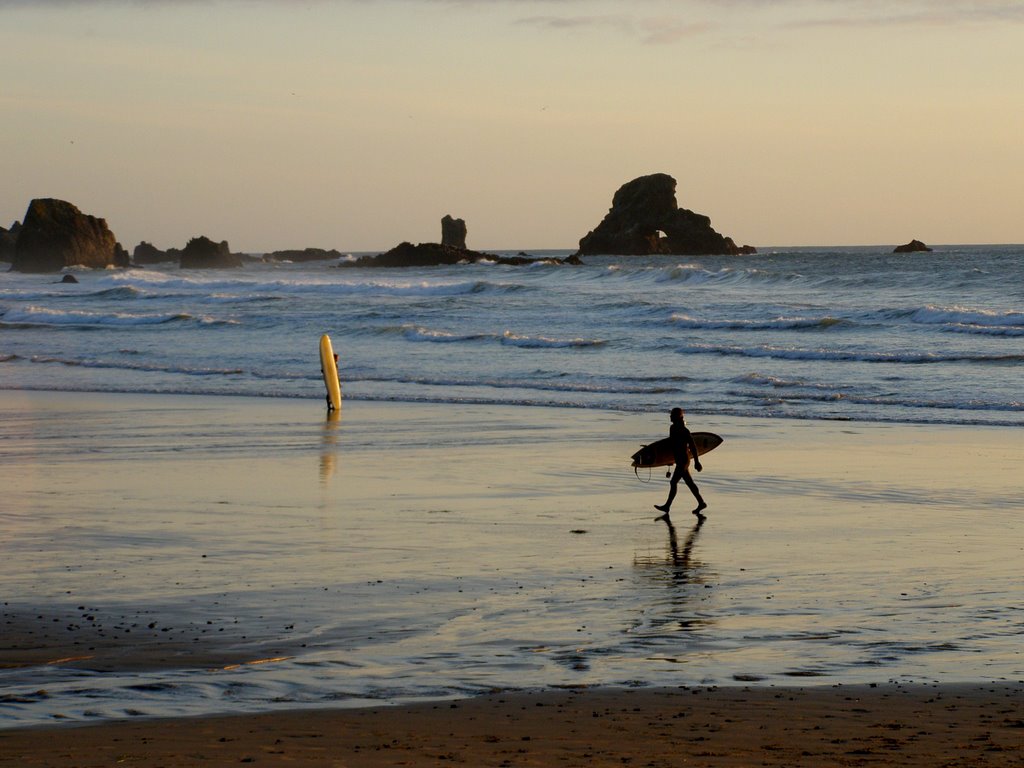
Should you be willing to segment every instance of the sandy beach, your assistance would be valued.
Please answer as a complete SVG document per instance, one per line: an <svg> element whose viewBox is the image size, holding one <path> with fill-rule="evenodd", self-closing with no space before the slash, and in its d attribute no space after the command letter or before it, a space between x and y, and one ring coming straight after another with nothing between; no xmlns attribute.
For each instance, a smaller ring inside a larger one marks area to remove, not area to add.
<svg viewBox="0 0 1024 768"><path fill-rule="evenodd" d="M120 723L77 728L0 731L0 764L35 766L183 766L249 763L308 766L476 765L481 766L794 766L1016 766L1024 762L1024 722L1021 718L1021 686L979 686L772 688L712 688L496 694L463 701L403 707Z"/></svg>
<svg viewBox="0 0 1024 768"><path fill-rule="evenodd" d="M0 411L5 543L0 668L0 762L27 765L191 765L203 761L327 765L678 765L1016 765L1022 758L1018 586L1020 543L1019 435L1012 429L691 417L691 425L726 437L698 477L711 506L701 525L680 506L668 524L653 521L667 486L659 473L634 478L627 456L668 429L666 414L632 415L570 409L346 402L339 419L326 420L318 403L276 399L1 392Z"/></svg>

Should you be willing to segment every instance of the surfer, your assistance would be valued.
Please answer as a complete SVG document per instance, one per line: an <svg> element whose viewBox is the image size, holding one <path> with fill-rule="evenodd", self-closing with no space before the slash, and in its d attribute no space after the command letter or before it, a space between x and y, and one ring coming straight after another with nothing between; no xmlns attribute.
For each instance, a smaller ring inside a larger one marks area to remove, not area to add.
<svg viewBox="0 0 1024 768"><path fill-rule="evenodd" d="M702 469L695 441L685 424L683 408L675 407L670 413L671 424L669 438L671 442L675 463L675 469L671 477L668 497L664 505L653 505L664 514L660 519L667 519L676 494L679 481L683 480L697 501L697 507L691 512L700 518L704 517L701 513L707 506L689 471L690 455L694 456L694 467L699 473Z"/></svg>

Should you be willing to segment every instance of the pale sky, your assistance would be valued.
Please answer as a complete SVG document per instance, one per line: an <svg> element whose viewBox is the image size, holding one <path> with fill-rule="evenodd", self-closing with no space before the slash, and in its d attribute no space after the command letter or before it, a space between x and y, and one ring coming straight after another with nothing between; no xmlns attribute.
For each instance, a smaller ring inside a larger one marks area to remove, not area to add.
<svg viewBox="0 0 1024 768"><path fill-rule="evenodd" d="M438 241L444 214L466 219L471 249L572 248L606 213L615 189L636 176L662 171L677 178L679 205L710 216L717 231L754 246L926 243L1022 243L1024 235L1024 3L992 0L118 0L0 0L0 223L8 227L35 197L58 197L104 219L129 251L143 238L162 248L180 247L194 234L228 241L236 252L323 246L348 251L384 250L402 241Z"/></svg>

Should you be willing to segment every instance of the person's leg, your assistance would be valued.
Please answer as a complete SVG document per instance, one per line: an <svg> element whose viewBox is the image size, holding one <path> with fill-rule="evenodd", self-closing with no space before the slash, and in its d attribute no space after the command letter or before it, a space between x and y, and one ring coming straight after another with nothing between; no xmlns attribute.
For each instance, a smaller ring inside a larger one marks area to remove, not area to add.
<svg viewBox="0 0 1024 768"><path fill-rule="evenodd" d="M667 514L676 495L679 481L685 468L677 465L670 480L670 485L668 497L664 505L655 505L655 508Z"/></svg>
<svg viewBox="0 0 1024 768"><path fill-rule="evenodd" d="M683 467L682 472L683 480L699 504L693 511L694 514L698 514L708 506L703 499L696 484L688 470L688 467Z"/></svg>

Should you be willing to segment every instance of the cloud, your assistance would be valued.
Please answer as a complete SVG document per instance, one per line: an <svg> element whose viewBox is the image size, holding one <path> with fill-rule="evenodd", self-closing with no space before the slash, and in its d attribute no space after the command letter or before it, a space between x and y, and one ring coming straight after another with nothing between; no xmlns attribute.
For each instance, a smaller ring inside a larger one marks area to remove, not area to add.
<svg viewBox="0 0 1024 768"><path fill-rule="evenodd" d="M579 29L603 27L608 28L626 28L631 26L630 18L626 16L613 16L609 15L593 16L565 16L539 15L519 19L516 23L522 25L550 29Z"/></svg>
<svg viewBox="0 0 1024 768"><path fill-rule="evenodd" d="M706 7L716 6L720 9L742 10L747 9L775 10L790 18L785 27L846 27L955 25L967 23L996 23L1024 21L1024 5L1020 2L1009 2L1005 0L696 0Z"/></svg>
<svg viewBox="0 0 1024 768"><path fill-rule="evenodd" d="M639 18L627 15L579 15L573 16L540 15L517 19L516 24L557 31L574 31L598 29L605 29L640 39L643 43L660 44L672 43L710 31L711 25L704 23L691 23L675 17L643 17Z"/></svg>
<svg viewBox="0 0 1024 768"><path fill-rule="evenodd" d="M694 37L711 31L714 27L708 23L695 23L687 22L677 18L658 17L654 18L641 19L637 24L643 33L644 42L660 44L661 43L673 43L683 39Z"/></svg>
<svg viewBox="0 0 1024 768"><path fill-rule="evenodd" d="M976 23L1024 23L1024 2L1004 0L629 0L456 0L0 0L0 11L12 8L36 9L93 6L121 6L144 7L229 4L238 5L395 5L435 5L514 8L537 7L574 9L578 13L533 15L519 19L520 24L556 30L613 29L631 34L651 43L676 41L706 31L727 15L735 23L748 11L760 14L755 23L792 28L909 26L946 26ZM645 10L670 9L675 16L645 16ZM623 12L603 13L609 8L622 8Z"/></svg>
<svg viewBox="0 0 1024 768"><path fill-rule="evenodd" d="M975 2L973 3L952 2L948 3L897 3L884 9L876 7L874 3L850 3L849 11L842 14L828 15L824 14L792 22L788 26L802 28L846 27L851 28L892 27L957 26L968 24L1017 23L1024 22L1024 5L1016 4Z"/></svg>

